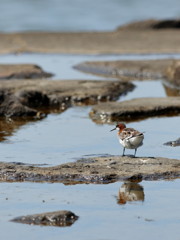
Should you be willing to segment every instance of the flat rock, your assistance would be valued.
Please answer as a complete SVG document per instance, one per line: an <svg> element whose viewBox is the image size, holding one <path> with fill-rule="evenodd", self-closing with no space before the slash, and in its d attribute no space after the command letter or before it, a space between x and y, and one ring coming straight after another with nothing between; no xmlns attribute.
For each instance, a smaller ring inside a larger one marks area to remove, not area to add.
<svg viewBox="0 0 180 240"><path fill-rule="evenodd" d="M178 140L171 141L164 143L164 145L176 147L176 146L180 146L180 138L176 139Z"/></svg>
<svg viewBox="0 0 180 240"><path fill-rule="evenodd" d="M125 28L121 27L121 29L110 32L35 32L13 33L1 33L0 36L1 41L0 50L0 54L17 53L28 52L49 53L53 53L90 54L136 54L159 53L163 54L172 53L180 53L180 49L179 45L180 39L179 28L160 28L160 26L158 31L152 28L148 28L142 29L137 28L132 30L132 27L127 27Z"/></svg>
<svg viewBox="0 0 180 240"><path fill-rule="evenodd" d="M135 158L127 156L123 157L119 156L103 156L101 157L97 157L82 159L76 162L68 163L57 166L51 167L39 167L31 165L27 165L19 163L0 163L0 181L21 181L44 182L61 182L66 184L85 183L107 183L114 182L120 180L125 180L140 179L147 180L170 179L180 178L180 162L179 160L163 158L157 157L158 158L150 157L137 157Z"/></svg>
<svg viewBox="0 0 180 240"><path fill-rule="evenodd" d="M78 219L78 216L77 216L73 213L70 211L66 211L60 211L43 213L30 215L18 217L11 220L13 222L29 224L34 225L53 226L61 227L70 226Z"/></svg>
<svg viewBox="0 0 180 240"><path fill-rule="evenodd" d="M114 102L100 103L92 108L91 113L90 111L90 116L95 122L102 123L108 123L120 121L132 121L140 119L144 119L149 117L158 116L177 115L180 114L180 97L168 97L166 98L143 98L133 99L128 101L118 102Z"/></svg>
<svg viewBox="0 0 180 240"><path fill-rule="evenodd" d="M42 68L36 65L30 64L0 64L0 79L28 79L41 78L45 78L53 76L53 74L49 73L46 72L42 70Z"/></svg>
<svg viewBox="0 0 180 240"><path fill-rule="evenodd" d="M167 72L167 68L171 66L176 61L172 59L162 59L158 60L132 60L110 61L97 61L99 62L93 61L95 62L91 61L81 63L73 67L76 69L85 72L97 75L101 75L102 76L119 78L125 80L148 80L161 79L167 77L166 70Z"/></svg>
<svg viewBox="0 0 180 240"><path fill-rule="evenodd" d="M39 111L36 109L43 109L43 111L50 111L55 108L60 111L62 111L68 107L74 104L78 105L85 104L95 104L101 101L107 101L116 100L119 96L124 94L133 89L134 85L130 83L115 81L95 81L77 80L53 81L41 80L37 79L36 81L32 80L18 80L0 81L0 116L17 117L28 116L33 117L38 115Z"/></svg>

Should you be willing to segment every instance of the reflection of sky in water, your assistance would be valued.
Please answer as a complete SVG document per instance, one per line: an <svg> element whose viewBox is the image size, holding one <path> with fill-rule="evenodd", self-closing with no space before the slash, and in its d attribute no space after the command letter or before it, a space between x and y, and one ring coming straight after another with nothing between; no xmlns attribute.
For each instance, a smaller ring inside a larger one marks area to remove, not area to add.
<svg viewBox="0 0 180 240"><path fill-rule="evenodd" d="M86 155L103 154L122 155L122 147L119 143L115 131L114 133L110 132L112 126L108 125L97 125L88 118L88 114L91 108L80 108L78 107L70 109L59 115L50 115L44 120L34 123L30 123L22 127L10 137L8 137L8 142L1 143L0 147L1 155L1 161L14 161L37 164L35 163L43 164L43 163L55 165L81 158ZM179 126L179 117L174 117L172 118L155 118L149 119L139 122L134 122L127 125L135 128L145 133L144 145L137 150L137 156L158 156L179 159L179 147L174 148L162 145L166 142L177 139L180 135L177 131L177 126ZM132 154L135 152L131 150L126 150L126 154Z"/></svg>
<svg viewBox="0 0 180 240"><path fill-rule="evenodd" d="M119 182L111 184L103 185L89 184L66 186L62 184L16 183L1 183L1 190L0 205L4 207L1 210L1 217L5 220L0 223L2 229L13 229L10 231L1 231L2 238L7 239L22 239L39 239L40 235L44 240L55 239L62 239L66 240L73 239L85 240L96 239L119 239L121 234L125 240L133 239L137 235L139 240L179 239L180 232L179 227L179 188L180 180L170 182L166 181L149 182L145 181L139 183L144 187L145 202L133 202L122 205L117 204L117 198L119 190L123 183ZM32 226L8 222L13 217L36 213L61 210L62 209L67 209L72 211L80 217L76 223L69 228L45 227Z"/></svg>
<svg viewBox="0 0 180 240"><path fill-rule="evenodd" d="M180 14L179 0L150 0L152 1L144 0L99 0L97 1L81 0L21 0L17 1L13 0L0 1L0 2L1 13L0 22L0 31L22 31L33 30L56 31L80 31L101 30L99 31L108 30L113 30L120 25L121 25L130 21L147 19L148 18L178 18Z"/></svg>
<svg viewBox="0 0 180 240"><path fill-rule="evenodd" d="M43 163L56 165L65 162L72 161L85 155L102 154L122 154L122 147L120 146L115 133L108 132L112 128L108 125L98 125L92 122L88 117L91 107L76 107L68 110L61 114L54 114L50 115L45 119L41 121L27 124L16 130L13 136L7 138L7 141L0 145L1 157L1 161L15 161L29 163ZM124 55L96 55L81 55L29 54L22 54L20 55L4 55L0 56L0 63L34 63L40 65L47 71L55 73L54 79L100 79L104 80L106 78L97 77L90 74L86 74L73 69L72 66L82 61L130 59L150 59L170 57L178 58L180 55ZM172 158L179 158L178 148L173 148L161 145L165 142L179 138L177 130L179 123L179 117L172 118L154 118L129 124L128 125L136 128L140 131L145 132L145 139L144 144L137 152L137 156L162 156ZM125 96L120 97L119 101L131 99L139 97L164 97L165 93L161 81L135 81L136 89ZM131 150L126 152L130 154Z"/></svg>
<svg viewBox="0 0 180 240"><path fill-rule="evenodd" d="M84 61L106 61L127 60L140 60L147 59L151 60L156 59L164 59L169 58L178 59L180 58L180 54L161 54L157 55L155 54L145 55L147 54L139 55L133 55L129 54L125 55L84 55L62 54L19 54L17 55L10 54L6 55L0 55L0 64L21 63L32 63L41 66L44 70L55 74L54 79L87 79L91 79L96 80L101 79L103 80L107 78L98 76L81 72L72 67Z"/></svg>

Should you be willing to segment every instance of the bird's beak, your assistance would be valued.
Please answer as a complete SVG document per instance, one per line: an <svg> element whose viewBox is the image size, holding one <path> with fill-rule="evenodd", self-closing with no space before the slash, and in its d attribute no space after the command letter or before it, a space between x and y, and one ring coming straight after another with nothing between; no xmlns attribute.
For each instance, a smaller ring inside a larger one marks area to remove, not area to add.
<svg viewBox="0 0 180 240"><path fill-rule="evenodd" d="M113 129L109 131L113 131L116 130L116 126L114 129Z"/></svg>

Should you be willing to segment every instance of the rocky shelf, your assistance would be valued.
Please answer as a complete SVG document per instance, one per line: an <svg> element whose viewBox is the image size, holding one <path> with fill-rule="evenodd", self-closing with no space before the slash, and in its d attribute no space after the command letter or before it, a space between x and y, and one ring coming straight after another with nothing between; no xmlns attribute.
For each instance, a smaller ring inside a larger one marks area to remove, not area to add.
<svg viewBox="0 0 180 240"><path fill-rule="evenodd" d="M144 80L161 79L165 77L166 75L166 69L173 64L175 60L171 59L160 59L158 60L129 60L107 61L91 61L79 63L79 64L74 66L75 69L85 72L97 75L99 75L107 77L114 77L120 79L127 80L125 81L140 80Z"/></svg>
<svg viewBox="0 0 180 240"><path fill-rule="evenodd" d="M180 86L180 61L172 59L161 59L157 60L131 60L109 61L91 61L79 63L73 67L78 70L96 75L99 75L107 77L120 79L125 81L142 80L161 80L163 79L166 86L173 85L170 87L176 88Z"/></svg>
<svg viewBox="0 0 180 240"><path fill-rule="evenodd" d="M110 32L35 32L13 33L1 33L0 36L1 41L0 50L0 54L29 52L44 53L60 53L83 54L138 54L153 53L158 54L176 53L180 53L179 42L180 42L179 25L179 20L170 20L172 21L165 20L157 21L159 20L147 21L138 22L124 26L122 26L114 31Z"/></svg>
<svg viewBox="0 0 180 240"><path fill-rule="evenodd" d="M116 81L110 81L66 80L50 80L52 81L44 80L37 79L35 80L16 80L0 81L0 117L6 117L10 118L15 117L40 117L54 109L62 111L69 107L73 105L86 105L90 104L92 105L102 101L110 101L115 100L121 95L125 94L129 91L133 90L135 86L131 83Z"/></svg>
<svg viewBox="0 0 180 240"><path fill-rule="evenodd" d="M108 183L123 180L121 181L135 179L147 180L172 179L180 178L180 162L179 160L163 158L159 157L138 157L134 158L130 156L101 156L103 157L98 157L83 159L75 162L63 164L58 166L50 167L40 167L31 165L27 165L19 163L0 163L0 181L20 181L43 182L61 182L66 184L85 183Z"/></svg>
<svg viewBox="0 0 180 240"><path fill-rule="evenodd" d="M94 121L98 123L112 123L118 121L131 121L144 119L150 117L161 116L176 115L180 114L180 97L168 97L166 98L139 98L121 102L114 102L100 103L92 108L91 113L90 111L90 116L93 120Z"/></svg>

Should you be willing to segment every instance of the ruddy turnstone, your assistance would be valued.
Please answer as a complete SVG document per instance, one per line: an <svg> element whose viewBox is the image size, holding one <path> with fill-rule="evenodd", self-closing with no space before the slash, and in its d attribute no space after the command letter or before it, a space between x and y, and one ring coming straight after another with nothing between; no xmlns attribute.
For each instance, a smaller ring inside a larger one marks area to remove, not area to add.
<svg viewBox="0 0 180 240"><path fill-rule="evenodd" d="M123 123L118 123L115 128L110 131L117 130L118 130L118 136L120 144L124 147L123 149L123 155L121 156L124 156L125 150L125 148L130 149L135 149L134 157L135 157L138 146L139 147L143 145L144 134L132 128L126 128L126 125Z"/></svg>

